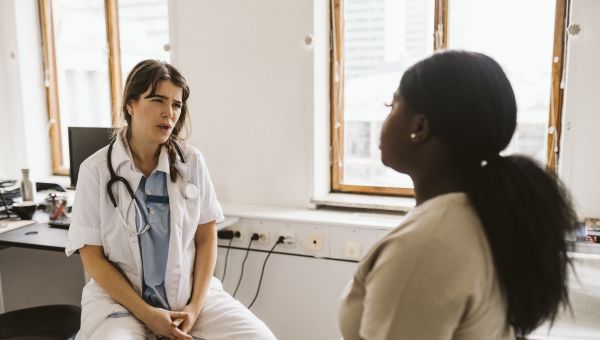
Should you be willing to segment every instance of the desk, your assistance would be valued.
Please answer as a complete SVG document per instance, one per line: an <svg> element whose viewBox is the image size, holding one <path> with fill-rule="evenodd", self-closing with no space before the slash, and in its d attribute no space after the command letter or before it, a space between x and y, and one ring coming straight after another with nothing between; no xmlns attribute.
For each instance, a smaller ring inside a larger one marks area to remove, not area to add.
<svg viewBox="0 0 600 340"><path fill-rule="evenodd" d="M51 227L45 223L37 223L39 224L30 225L0 234L0 246L11 246L25 248L64 252L66 246L68 230Z"/></svg>
<svg viewBox="0 0 600 340"><path fill-rule="evenodd" d="M9 231L0 234L0 258L1 286L4 293L0 290L0 314L2 310L2 303L6 311L38 305L43 305L67 303L76 305L80 303L82 289L85 283L84 271L78 255L67 258L64 252L67 241L68 230L51 227L45 223L38 223ZM223 222L216 225L218 229L225 228L238 222L238 218L227 217ZM44 218L40 216L38 220Z"/></svg>
<svg viewBox="0 0 600 340"><path fill-rule="evenodd" d="M45 223L37 223L0 234L0 246L6 246L26 248L64 252L66 246L68 230L59 228L52 227ZM236 217L226 217L225 220L217 224L217 229L220 230L236 223L240 220Z"/></svg>
<svg viewBox="0 0 600 340"><path fill-rule="evenodd" d="M51 227L46 223L48 220L48 214L37 210L33 219L39 223L6 232L0 234L0 249L6 247L15 247L64 252L66 246L68 230L59 228ZM239 217L226 217L225 220L217 224L217 230L223 229L235 224L239 221ZM63 176L54 176L46 181L50 183L58 183L66 187L68 178ZM35 202L43 202L49 192L36 192ZM75 190L67 190L68 202L74 202Z"/></svg>

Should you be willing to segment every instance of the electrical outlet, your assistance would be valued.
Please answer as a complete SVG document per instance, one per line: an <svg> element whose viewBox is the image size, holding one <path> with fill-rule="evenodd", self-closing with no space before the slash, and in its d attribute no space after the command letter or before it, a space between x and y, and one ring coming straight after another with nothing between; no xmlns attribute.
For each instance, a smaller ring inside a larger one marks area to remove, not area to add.
<svg viewBox="0 0 600 340"><path fill-rule="evenodd" d="M314 252L322 251L324 247L324 242L323 235L317 234L312 234L308 236L307 241L307 249L311 251L316 251Z"/></svg>
<svg viewBox="0 0 600 340"><path fill-rule="evenodd" d="M281 232L280 234L279 232L278 238L279 240L279 237L284 237L283 244L286 245L291 245L295 243L295 237L294 233L286 232Z"/></svg>
<svg viewBox="0 0 600 340"><path fill-rule="evenodd" d="M267 230L265 229L261 229L263 230L257 230L252 233L256 233L259 235L259 239L254 242L265 244L269 243L269 234Z"/></svg>

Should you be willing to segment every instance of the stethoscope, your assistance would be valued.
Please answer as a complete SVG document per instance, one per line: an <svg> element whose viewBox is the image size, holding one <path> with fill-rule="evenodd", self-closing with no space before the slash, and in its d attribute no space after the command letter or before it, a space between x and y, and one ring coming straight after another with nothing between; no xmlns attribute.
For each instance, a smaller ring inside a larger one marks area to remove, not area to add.
<svg viewBox="0 0 600 340"><path fill-rule="evenodd" d="M112 166L112 149L116 139L115 137L109 145L107 157L107 163L111 178L109 180L107 184L107 193L111 202L115 208L121 221L125 227L130 236L138 236L143 234L150 229L150 224L146 223L143 229L139 231L137 229L130 226L121 212L118 208L118 203L113 192L112 187L116 183L120 182L124 184L131 198L131 200L125 214L129 215L132 203L136 211L136 223L138 226L138 218L142 218L142 215L130 183L123 177L117 175ZM187 199L191 199L197 197L198 193L198 189L194 184L188 183L185 188L184 194ZM180 148L177 143L173 143L181 161L186 163Z"/></svg>

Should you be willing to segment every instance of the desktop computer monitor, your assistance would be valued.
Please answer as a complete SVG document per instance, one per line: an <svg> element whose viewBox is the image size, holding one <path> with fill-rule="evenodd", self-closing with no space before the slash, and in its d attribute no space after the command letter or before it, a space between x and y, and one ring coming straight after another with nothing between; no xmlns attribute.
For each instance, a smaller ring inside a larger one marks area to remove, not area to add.
<svg viewBox="0 0 600 340"><path fill-rule="evenodd" d="M80 165L83 161L97 151L110 143L113 128L85 127L69 127L68 132L70 160L70 175L71 187L75 188L79 171Z"/></svg>

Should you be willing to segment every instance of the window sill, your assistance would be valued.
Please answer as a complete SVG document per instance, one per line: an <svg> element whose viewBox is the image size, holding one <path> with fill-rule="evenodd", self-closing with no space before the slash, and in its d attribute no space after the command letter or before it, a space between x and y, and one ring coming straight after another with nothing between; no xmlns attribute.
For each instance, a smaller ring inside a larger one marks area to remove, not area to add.
<svg viewBox="0 0 600 340"><path fill-rule="evenodd" d="M360 209L379 210L405 213L409 211L414 207L416 203L414 198L402 197L381 196L339 193L330 193L325 195L313 198L310 202L318 207L336 207Z"/></svg>
<svg viewBox="0 0 600 340"><path fill-rule="evenodd" d="M255 219L305 224L312 224L348 227L366 229L389 230L398 226L404 216L400 214L391 212L385 213L381 212L371 213L355 211L328 209L306 209L256 205L238 204L221 202L225 216L249 219Z"/></svg>

